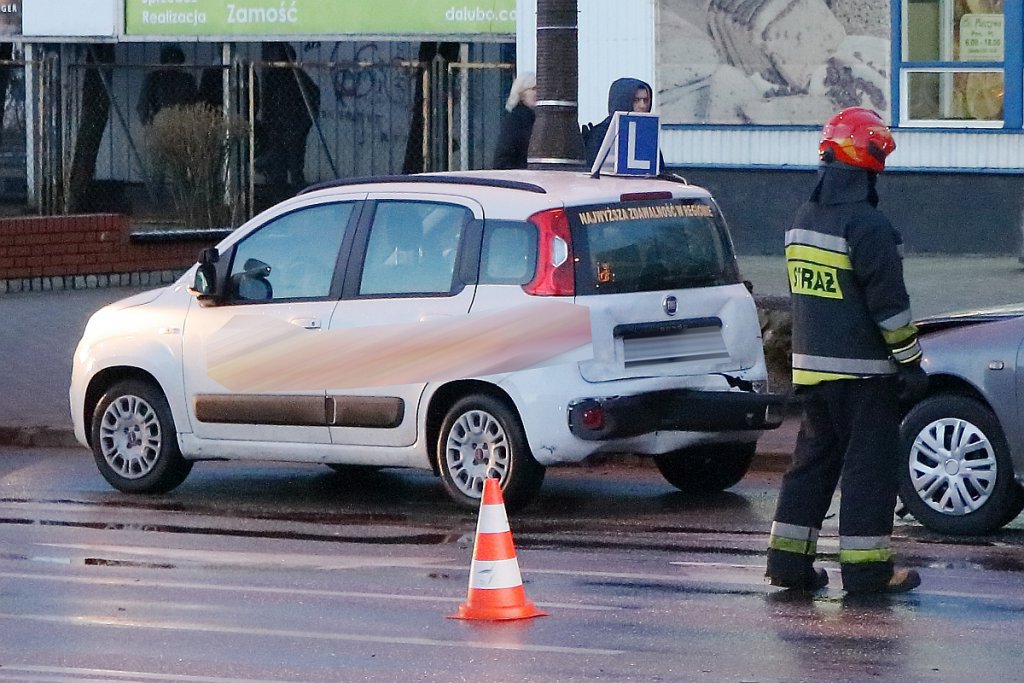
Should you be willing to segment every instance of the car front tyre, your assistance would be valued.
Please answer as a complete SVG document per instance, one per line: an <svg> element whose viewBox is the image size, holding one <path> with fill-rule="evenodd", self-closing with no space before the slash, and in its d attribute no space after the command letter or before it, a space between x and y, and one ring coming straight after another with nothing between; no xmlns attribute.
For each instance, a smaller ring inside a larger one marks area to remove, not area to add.
<svg viewBox="0 0 1024 683"><path fill-rule="evenodd" d="M466 397L456 402L447 413L442 423L437 448L437 453L440 475L446 491L455 503L467 509L475 509L479 507L486 478L498 478L501 486L506 509L514 511L522 508L536 495L543 483L545 468L536 461L529 448L522 425L516 413L500 400L491 396L481 394Z"/></svg>
<svg viewBox="0 0 1024 683"><path fill-rule="evenodd" d="M91 429L91 441L94 458L100 472L110 485L121 491L131 493L165 493L180 485L191 471L192 462L184 459L178 447L175 428L169 406L163 394L151 384L137 380L128 380L113 385L102 395L93 414Z"/></svg>
<svg viewBox="0 0 1024 683"><path fill-rule="evenodd" d="M703 494L720 492L738 483L748 471L756 450L756 442L748 443L704 444L654 456L655 464L665 480L681 491L693 494Z"/></svg>
<svg viewBox="0 0 1024 683"><path fill-rule="evenodd" d="M922 525L936 532L954 535L971 535L987 533L1009 523L1024 507L1024 492L1014 479L1013 467L1004 435L996 417L986 406L974 399L954 394L940 394L926 399L913 408L901 424L900 437L902 459L899 474L899 494L907 509Z"/></svg>

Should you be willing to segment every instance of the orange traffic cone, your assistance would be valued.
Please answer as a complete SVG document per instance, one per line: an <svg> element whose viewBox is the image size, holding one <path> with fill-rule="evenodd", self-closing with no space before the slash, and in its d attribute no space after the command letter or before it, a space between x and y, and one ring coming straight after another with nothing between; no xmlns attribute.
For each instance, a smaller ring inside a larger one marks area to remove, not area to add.
<svg viewBox="0 0 1024 683"><path fill-rule="evenodd" d="M460 606L458 613L448 617L454 619L495 621L524 619L547 615L527 599L524 590L498 479L490 478L485 481L471 566L467 601Z"/></svg>

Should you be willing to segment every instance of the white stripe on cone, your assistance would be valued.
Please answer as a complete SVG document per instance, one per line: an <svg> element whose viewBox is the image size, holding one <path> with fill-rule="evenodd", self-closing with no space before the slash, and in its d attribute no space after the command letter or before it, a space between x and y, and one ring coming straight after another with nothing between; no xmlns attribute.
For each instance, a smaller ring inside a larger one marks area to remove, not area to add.
<svg viewBox="0 0 1024 683"><path fill-rule="evenodd" d="M517 560L514 556L510 559L493 561L479 560L472 560L470 574L470 589L493 589L514 588L522 585L522 581Z"/></svg>
<svg viewBox="0 0 1024 683"><path fill-rule="evenodd" d="M478 522L477 533L503 533L510 532L510 528L507 517L504 505L499 505L481 505Z"/></svg>

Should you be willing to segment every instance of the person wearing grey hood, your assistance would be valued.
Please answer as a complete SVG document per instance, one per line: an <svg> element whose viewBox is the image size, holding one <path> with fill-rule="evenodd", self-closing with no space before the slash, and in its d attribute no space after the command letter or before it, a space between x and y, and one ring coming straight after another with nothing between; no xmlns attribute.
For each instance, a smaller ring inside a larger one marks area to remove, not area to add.
<svg viewBox="0 0 1024 683"><path fill-rule="evenodd" d="M582 130L585 148L587 167L592 166L596 158L615 112L632 112L647 113L651 111L653 106L653 92L651 86L642 80L631 78L621 78L612 82L609 89L608 102L608 117L596 125L587 124Z"/></svg>

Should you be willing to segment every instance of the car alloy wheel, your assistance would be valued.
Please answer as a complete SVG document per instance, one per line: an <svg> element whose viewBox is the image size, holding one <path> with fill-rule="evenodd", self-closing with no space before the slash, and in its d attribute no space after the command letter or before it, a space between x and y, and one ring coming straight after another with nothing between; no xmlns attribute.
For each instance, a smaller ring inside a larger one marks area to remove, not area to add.
<svg viewBox="0 0 1024 683"><path fill-rule="evenodd" d="M124 380L109 387L100 398L93 413L90 439L95 462L101 474L115 489L132 493L164 493L173 489L183 482L190 472L193 464L182 456L177 443L175 426L167 400L161 391L153 384L137 380Z"/></svg>
<svg viewBox="0 0 1024 683"><path fill-rule="evenodd" d="M482 410L472 410L459 415L448 435L444 455L455 486L465 495L478 498L482 495L485 478L496 478L503 483L507 476L510 450L507 436L500 422L492 415Z"/></svg>
<svg viewBox="0 0 1024 683"><path fill-rule="evenodd" d="M101 416L99 430L100 437L99 446L104 459L112 470L125 479L138 479L150 473L159 459L162 436L160 424L155 411L150 404L138 396L124 394L108 405Z"/></svg>
<svg viewBox="0 0 1024 683"><path fill-rule="evenodd" d="M501 399L485 394L476 394L460 399L449 409L442 423L437 445L438 464L441 478L450 497L464 508L478 508L483 493L484 481L488 478L497 478L501 484L506 509L516 510L531 500L539 490L544 478L545 468L536 461L531 453L518 415Z"/></svg>

